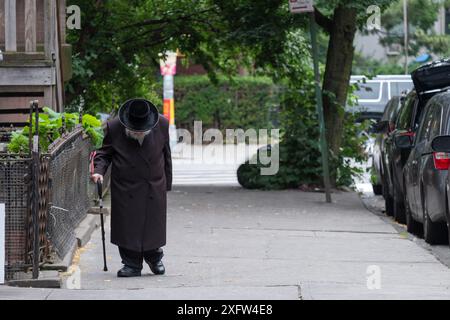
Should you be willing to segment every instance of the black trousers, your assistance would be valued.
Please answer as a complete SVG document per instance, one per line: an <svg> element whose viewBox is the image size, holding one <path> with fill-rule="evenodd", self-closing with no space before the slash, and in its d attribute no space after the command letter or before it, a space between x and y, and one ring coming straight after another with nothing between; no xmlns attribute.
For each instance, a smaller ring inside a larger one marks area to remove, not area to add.
<svg viewBox="0 0 450 320"><path fill-rule="evenodd" d="M139 252L133 251L120 247L119 246L119 251L122 261L124 265L135 269L142 270L143 268L143 261L145 260L147 264L152 264L160 261L164 257L163 251L161 248L148 251L144 252Z"/></svg>

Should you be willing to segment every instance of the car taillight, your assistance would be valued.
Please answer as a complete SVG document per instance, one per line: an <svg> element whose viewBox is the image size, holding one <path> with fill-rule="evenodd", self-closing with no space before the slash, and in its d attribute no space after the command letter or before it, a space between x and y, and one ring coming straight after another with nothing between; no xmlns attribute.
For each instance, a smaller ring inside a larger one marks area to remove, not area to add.
<svg viewBox="0 0 450 320"><path fill-rule="evenodd" d="M435 152L433 153L435 169L440 170L448 170L450 166L450 155L449 153L441 152Z"/></svg>
<svg viewBox="0 0 450 320"><path fill-rule="evenodd" d="M415 132L409 131L405 132L399 133L400 136L408 136L412 138L415 136Z"/></svg>

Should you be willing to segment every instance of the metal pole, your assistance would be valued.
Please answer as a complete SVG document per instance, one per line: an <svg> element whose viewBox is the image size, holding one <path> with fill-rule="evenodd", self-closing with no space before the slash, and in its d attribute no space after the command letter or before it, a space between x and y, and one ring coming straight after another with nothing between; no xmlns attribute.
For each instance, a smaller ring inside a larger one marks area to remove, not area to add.
<svg viewBox="0 0 450 320"><path fill-rule="evenodd" d="M408 25L408 9L407 0L403 0L403 6L404 34L404 61L405 75L409 74L408 73L408 57L409 49L408 51L409 44Z"/></svg>
<svg viewBox="0 0 450 320"><path fill-rule="evenodd" d="M32 162L33 160L33 206L32 204L33 210L33 245L33 279L37 279L39 276L40 250L39 231L39 171L40 167L39 148L39 106L38 101L31 102L34 107L35 113L35 133L33 139ZM31 122L29 126L32 126Z"/></svg>
<svg viewBox="0 0 450 320"><path fill-rule="evenodd" d="M53 65L55 72L55 82L56 100L56 110L54 111L61 112L62 112L62 109L60 105L59 86L58 80L59 82L58 75L58 69L56 63L57 59L56 58L56 54L54 53L52 53L52 57Z"/></svg>
<svg viewBox="0 0 450 320"><path fill-rule="evenodd" d="M319 122L320 130L320 145L322 157L322 163L324 182L326 197L326 203L332 203L331 194L331 188L329 171L328 148L326 138L325 126L323 110L321 83L319 68L317 41L316 30L316 25L315 21L314 12L309 13L310 19L310 28L312 47L312 54L314 66L315 82L315 86L317 106L317 110Z"/></svg>

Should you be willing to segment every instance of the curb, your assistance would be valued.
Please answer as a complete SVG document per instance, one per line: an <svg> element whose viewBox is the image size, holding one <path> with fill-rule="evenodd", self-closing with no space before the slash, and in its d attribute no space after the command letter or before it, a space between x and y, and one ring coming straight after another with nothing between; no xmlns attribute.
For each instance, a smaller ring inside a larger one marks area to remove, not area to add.
<svg viewBox="0 0 450 320"><path fill-rule="evenodd" d="M41 269L40 274L38 279L31 279L31 274L23 273L19 275L19 279L8 281L7 285L12 287L27 288L44 288L59 289L65 287L63 282L67 281L67 276L66 274L70 269L76 251L87 244L91 238L92 234L100 224L98 214L93 213L91 208L87 215L74 231L75 235L75 239L70 249L63 259L51 264L45 264ZM101 211L106 214L110 210L104 209Z"/></svg>
<svg viewBox="0 0 450 320"><path fill-rule="evenodd" d="M38 279L26 279L32 275L22 274L25 278L24 279L14 280L8 281L7 285L11 287L26 288L50 288L54 289L57 288L61 288L61 280L58 271L41 271Z"/></svg>
<svg viewBox="0 0 450 320"><path fill-rule="evenodd" d="M88 213L87 217L83 220L75 230L75 234L77 241L78 248L79 247L84 247L89 241L94 230L99 226L98 217L89 213Z"/></svg>

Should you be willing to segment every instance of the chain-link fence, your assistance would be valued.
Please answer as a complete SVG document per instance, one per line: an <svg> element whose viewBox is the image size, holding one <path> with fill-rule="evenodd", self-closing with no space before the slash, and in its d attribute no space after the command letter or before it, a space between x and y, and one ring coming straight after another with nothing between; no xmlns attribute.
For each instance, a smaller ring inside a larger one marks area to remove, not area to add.
<svg viewBox="0 0 450 320"><path fill-rule="evenodd" d="M89 183L89 155L92 147L89 139L83 134L83 130L79 127L69 134L57 140L49 149L49 153L40 157L39 183L39 233L40 263L45 263L53 252L62 258L69 252L76 242L75 229L85 217L94 197L94 189ZM6 268L5 273L7 281L13 279L16 273L26 271L31 265L33 256L34 222L31 208L32 198L32 160L26 156L0 154L0 203L5 203L6 210L5 237Z"/></svg>
<svg viewBox="0 0 450 320"><path fill-rule="evenodd" d="M49 213L47 228L48 237L54 251L61 259L66 255L73 246L76 240L74 230L86 216L88 210L92 203L93 193L90 188L89 177L89 155L92 147L89 139L84 138L81 130L71 135L64 140L62 144L56 146L51 152L51 159L49 169L50 196Z"/></svg>
<svg viewBox="0 0 450 320"><path fill-rule="evenodd" d="M27 245L28 241L27 226L29 221L30 211L30 192L31 164L31 159L20 158L9 156L0 156L0 203L4 203L6 211L5 220L5 254L6 258L5 265L5 276L7 280L12 279L16 272L23 271L29 261L27 258Z"/></svg>

